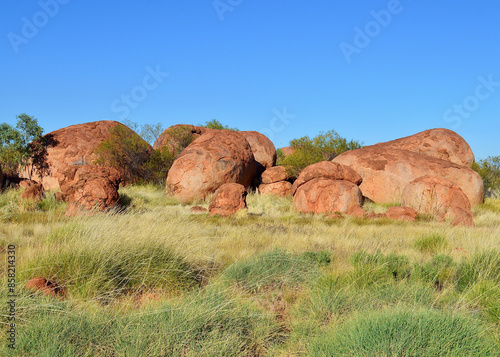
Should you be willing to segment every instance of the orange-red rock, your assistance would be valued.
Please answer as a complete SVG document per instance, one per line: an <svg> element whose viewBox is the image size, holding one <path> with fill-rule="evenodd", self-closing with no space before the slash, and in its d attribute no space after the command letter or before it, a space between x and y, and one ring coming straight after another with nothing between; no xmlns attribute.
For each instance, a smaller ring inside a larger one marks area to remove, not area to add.
<svg viewBox="0 0 500 357"><path fill-rule="evenodd" d="M466 210L459 207L453 207L445 214L444 218L446 219L447 218L451 219L451 224L454 226L458 226L475 227L474 218L473 214L470 210Z"/></svg>
<svg viewBox="0 0 500 357"><path fill-rule="evenodd" d="M362 205L363 199L358 186L351 182L343 180L335 180L319 178L315 178L306 182L298 187L294 195L293 203L296 210L305 213L345 213L352 212Z"/></svg>
<svg viewBox="0 0 500 357"><path fill-rule="evenodd" d="M182 202L189 202L203 199L209 194L214 192L222 185L226 183L239 183L246 187L250 185L255 175L256 165L250 145L244 137L237 132L229 130L214 130L200 136L187 147L175 161L169 171L166 184L167 195L172 195Z"/></svg>
<svg viewBox="0 0 500 357"><path fill-rule="evenodd" d="M31 290L38 291L48 296L65 296L66 292L64 288L60 286L57 282L48 280L42 277L35 277L31 279L26 283L26 288Z"/></svg>
<svg viewBox="0 0 500 357"><path fill-rule="evenodd" d="M47 162L49 166L50 174L42 177L37 174L33 175L33 179L42 183L45 189L55 190L59 188L59 177L64 170L73 165L90 164L97 158L96 150L101 143L110 138L110 129L120 125L131 136L135 137L145 145L150 146L145 142L135 132L122 124L115 121L97 121L83 124L74 125L63 128L44 135L49 143L47 150Z"/></svg>
<svg viewBox="0 0 500 357"><path fill-rule="evenodd" d="M385 216L391 219L407 221L415 221L417 217L418 213L414 208L410 207L400 206L402 207L396 206L392 206L387 209Z"/></svg>
<svg viewBox="0 0 500 357"><path fill-rule="evenodd" d="M287 196L292 195L292 185L290 182L286 181L277 181L279 182L275 182L267 184L263 184L259 185L259 191L261 194L268 195L283 196Z"/></svg>
<svg viewBox="0 0 500 357"><path fill-rule="evenodd" d="M407 206L412 207L421 213L436 215L446 214L448 210L453 207L458 207L470 212L470 203L467 197L459 187L453 182L442 177L426 175L418 178L414 180L404 187L401 200L401 204Z"/></svg>
<svg viewBox="0 0 500 357"><path fill-rule="evenodd" d="M441 176L456 183L463 191L473 206L484 201L484 189L483 182L479 174L469 168L430 156L416 153L411 151L387 148L376 146L372 146L346 152L336 157L333 161L353 168L363 179L360 188L364 196L377 203L400 203L403 189L409 183L419 177L426 175Z"/></svg>
<svg viewBox="0 0 500 357"><path fill-rule="evenodd" d="M209 211L205 208L201 206L194 206L190 208L190 212L197 214L207 213L205 212Z"/></svg>
<svg viewBox="0 0 500 357"><path fill-rule="evenodd" d="M287 155L288 156L289 156L295 152L295 149L292 147L284 147L280 148L280 149L286 158Z"/></svg>
<svg viewBox="0 0 500 357"><path fill-rule="evenodd" d="M72 165L59 176L59 182L62 193L61 196L68 204L66 215L74 215L82 211L90 211L94 210L101 211L106 211L116 206L119 200L118 188L121 181L121 176L117 170L109 168L92 165Z"/></svg>
<svg viewBox="0 0 500 357"><path fill-rule="evenodd" d="M251 148L254 155L255 160L257 164L257 171L260 172L272 167L276 164L276 149L273 143L264 135L258 132L254 131L240 131L239 133L247 140Z"/></svg>
<svg viewBox="0 0 500 357"><path fill-rule="evenodd" d="M268 184L277 182L282 181L286 181L290 179L290 176L288 175L286 170L284 166L275 166L265 170L262 174L262 183L264 184Z"/></svg>
<svg viewBox="0 0 500 357"><path fill-rule="evenodd" d="M224 184L217 189L211 198L209 206L209 215L229 216L234 214L238 211L242 209L246 208L246 197L247 193L245 188L243 185L234 183L228 183Z"/></svg>
<svg viewBox="0 0 500 357"><path fill-rule="evenodd" d="M42 199L44 194L44 190L43 185L32 180L24 180L20 182L20 187L24 187L26 189L21 193L20 198L23 199L33 199L39 201L43 200Z"/></svg>
<svg viewBox="0 0 500 357"><path fill-rule="evenodd" d="M468 143L458 134L450 130L441 128L424 131L410 136L387 142L377 144L376 147L383 148L402 149L431 156L440 159L449 161L464 166L470 167L474 161L474 155Z"/></svg>
<svg viewBox="0 0 500 357"><path fill-rule="evenodd" d="M346 180L356 185L360 185L362 181L361 176L349 167L335 162L323 161L307 166L304 170L303 169L294 183L292 188L292 192L294 195L299 186L313 179L318 178L333 180Z"/></svg>

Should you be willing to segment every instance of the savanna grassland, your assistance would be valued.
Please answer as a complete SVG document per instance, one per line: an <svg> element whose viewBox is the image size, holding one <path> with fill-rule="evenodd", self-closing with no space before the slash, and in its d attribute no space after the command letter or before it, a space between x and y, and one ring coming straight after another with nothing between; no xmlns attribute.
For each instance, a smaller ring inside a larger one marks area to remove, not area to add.
<svg viewBox="0 0 500 357"><path fill-rule="evenodd" d="M424 216L412 223L381 218L370 220L348 217L340 219L294 213L292 199L251 194L247 197L248 209L228 218L190 213L190 207L166 197L162 188L154 186L130 186L119 189L124 209L112 213L73 217L65 217L66 203L56 201L53 193L48 192L42 202L18 201L20 190L9 190L0 195L1 297L7 301L7 245L15 244L17 289L16 310L16 349L7 347L7 315L3 320L4 325L0 351L1 356L401 356L500 356L500 200L489 200L474 209L476 228L453 227ZM49 297L24 289L26 282L37 275L59 282L68 292L64 298ZM383 212L386 207L366 203L367 211ZM208 200L199 204L208 208Z"/></svg>

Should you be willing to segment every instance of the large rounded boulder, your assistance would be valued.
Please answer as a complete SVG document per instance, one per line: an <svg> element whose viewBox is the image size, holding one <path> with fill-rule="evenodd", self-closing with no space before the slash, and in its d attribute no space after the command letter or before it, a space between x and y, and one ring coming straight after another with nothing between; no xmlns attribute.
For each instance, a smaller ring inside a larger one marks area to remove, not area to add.
<svg viewBox="0 0 500 357"><path fill-rule="evenodd" d="M336 157L333 161L350 167L360 174L363 180L360 186L363 195L376 203L400 203L402 192L407 184L419 177L427 175L439 176L454 182L466 194L472 206L484 201L484 184L478 173L467 167L430 156L406 150L394 149L376 145L355 150L348 151Z"/></svg>
<svg viewBox="0 0 500 357"><path fill-rule="evenodd" d="M335 180L319 178L315 178L306 182L298 187L294 195L293 202L294 208L298 211L304 213L348 213L360 210L363 202L363 198L360 190L358 186L351 182L343 180Z"/></svg>
<svg viewBox="0 0 500 357"><path fill-rule="evenodd" d="M401 201L402 205L411 207L415 209L420 213L436 215L444 215L453 208L460 208L461 210L470 211L470 203L468 198L458 186L453 182L442 177L439 177L426 175L418 178L409 183L403 190Z"/></svg>
<svg viewBox="0 0 500 357"><path fill-rule="evenodd" d="M352 183L358 186L362 183L362 177L350 167L335 162L323 161L308 166L303 170L301 172L295 181L292 188L292 193L294 194L299 186L313 179L318 178L334 180L344 180Z"/></svg>
<svg viewBox="0 0 500 357"><path fill-rule="evenodd" d="M193 141L180 155L174 162L167 176L166 189L167 195L172 195L182 202L189 202L203 199L209 194L214 192L225 183L239 183L246 187L250 186L254 177L256 169L256 164L252 150L246 139L240 133L230 130L213 130L202 135Z"/></svg>
<svg viewBox="0 0 500 357"><path fill-rule="evenodd" d="M59 180L60 187L62 192L60 196L68 205L65 215L74 215L82 211L100 211L104 212L116 206L119 201L118 189L122 179L120 174L116 169L92 165L72 165L60 175Z"/></svg>
<svg viewBox="0 0 500 357"><path fill-rule="evenodd" d="M381 148L406 150L434 157L440 159L452 162L459 165L470 167L474 161L475 157L468 143L457 133L448 129L440 128L436 129L430 129L410 136L387 142L376 144L375 146Z"/></svg>
<svg viewBox="0 0 500 357"><path fill-rule="evenodd" d="M42 176L35 174L32 179L42 183L45 189L53 190L59 188L59 178L63 172L72 166L91 164L97 159L96 151L102 142L109 139L113 128L119 127L124 130L127 137L134 137L138 141L143 143L146 147L151 147L138 134L121 123L114 121L98 121L69 126L49 133L44 136L48 144L47 149L46 162L48 166L48 174Z"/></svg>
<svg viewBox="0 0 500 357"><path fill-rule="evenodd" d="M247 140L251 147L255 160L257 164L257 171L262 172L267 169L273 167L276 163L276 149L273 143L264 135L258 132L254 131L240 131L239 133Z"/></svg>

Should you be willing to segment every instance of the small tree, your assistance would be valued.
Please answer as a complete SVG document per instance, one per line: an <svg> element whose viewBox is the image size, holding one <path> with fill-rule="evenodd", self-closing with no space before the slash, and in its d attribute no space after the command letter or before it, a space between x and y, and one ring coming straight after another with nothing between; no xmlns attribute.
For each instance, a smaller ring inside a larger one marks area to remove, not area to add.
<svg viewBox="0 0 500 357"><path fill-rule="evenodd" d="M37 171L41 177L48 171L48 166L46 160L48 142L47 138L42 137L43 128L38 125L38 119L23 113L17 116L17 125L13 127L5 123L0 125L0 163L4 171L9 175L14 175L20 171L25 171L27 176L31 179L34 172Z"/></svg>
<svg viewBox="0 0 500 357"><path fill-rule="evenodd" d="M294 150L292 154L283 158L280 163L285 166L290 176L296 178L304 168L312 164L322 161L330 161L337 156L346 151L361 148L363 143L352 140L348 141L342 137L333 129L325 133L321 133L312 139L307 136L297 139L293 139L289 144Z"/></svg>
<svg viewBox="0 0 500 357"><path fill-rule="evenodd" d="M485 188L487 195L492 196L500 196L500 156L489 156L488 158L473 164L472 167L475 171L477 171L483 180Z"/></svg>
<svg viewBox="0 0 500 357"><path fill-rule="evenodd" d="M228 130L239 131L239 129L237 128L231 128L228 126L221 123L216 119L212 119L211 121L207 121L204 125L200 124L199 125L199 126L204 127L210 129Z"/></svg>

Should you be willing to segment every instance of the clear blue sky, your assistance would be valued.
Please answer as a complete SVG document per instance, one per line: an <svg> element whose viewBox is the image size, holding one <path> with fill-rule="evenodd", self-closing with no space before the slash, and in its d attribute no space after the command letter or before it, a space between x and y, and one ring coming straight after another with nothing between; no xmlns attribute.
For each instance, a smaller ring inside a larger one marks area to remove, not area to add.
<svg viewBox="0 0 500 357"><path fill-rule="evenodd" d="M277 147L286 146L290 139L334 129L343 136L372 144L412 134L430 128L444 127L454 129L469 142L478 159L500 154L500 1L359 1L336 0L326 1L212 0L194 1L180 0L120 1L42 0L38 1L3 1L0 16L0 121L14 124L16 115L24 112L38 118L46 133L71 124L107 119L120 120L125 117L140 124L161 122L164 127L180 123L200 124L214 118L239 130L258 130L270 136Z"/></svg>

